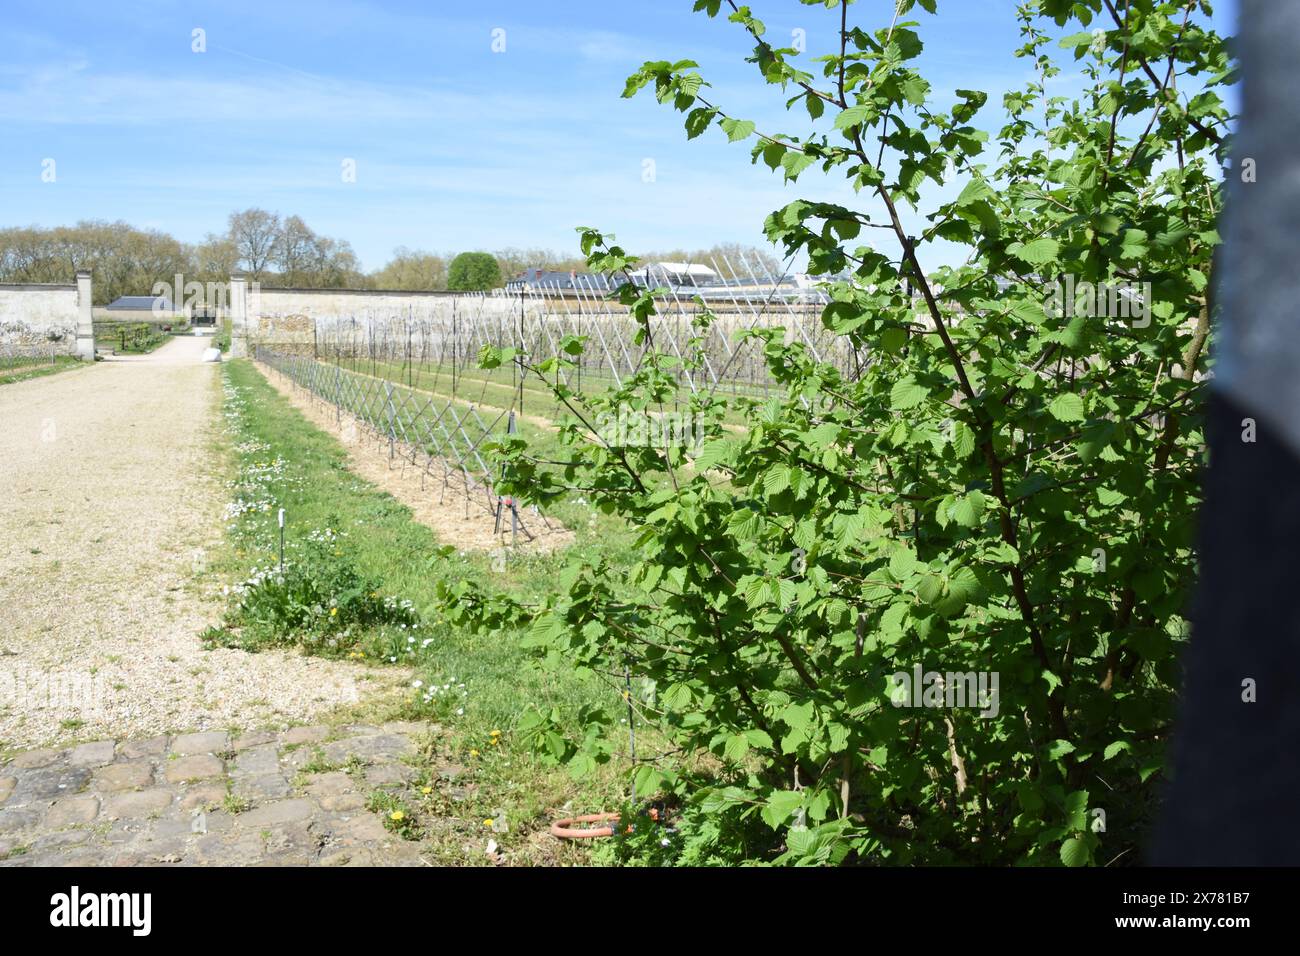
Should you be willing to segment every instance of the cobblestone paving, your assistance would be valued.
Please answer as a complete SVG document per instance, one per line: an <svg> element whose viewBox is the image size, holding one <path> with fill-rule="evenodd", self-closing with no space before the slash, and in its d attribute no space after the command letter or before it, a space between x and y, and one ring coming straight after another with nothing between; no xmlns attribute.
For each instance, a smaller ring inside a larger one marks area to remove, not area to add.
<svg viewBox="0 0 1300 956"><path fill-rule="evenodd" d="M26 751L0 764L0 866L265 865L421 865L418 847L387 831L378 815L365 809L368 796L378 789L402 793L415 773L406 761L438 728L412 722L380 725L355 725L335 730L322 726L297 727L280 733L260 732L232 738L224 732L85 743L69 748Z"/></svg>

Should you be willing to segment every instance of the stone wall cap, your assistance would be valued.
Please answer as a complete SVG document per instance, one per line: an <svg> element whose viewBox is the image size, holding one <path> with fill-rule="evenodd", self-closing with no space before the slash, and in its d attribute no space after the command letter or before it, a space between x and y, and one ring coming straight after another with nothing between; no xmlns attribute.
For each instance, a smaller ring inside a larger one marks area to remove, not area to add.
<svg viewBox="0 0 1300 956"><path fill-rule="evenodd" d="M372 289L316 288L282 287L273 287L262 285L259 291L264 295L268 293L310 293L376 296L383 295L406 296L434 296L439 297L480 295L480 293L448 290L394 290Z"/></svg>

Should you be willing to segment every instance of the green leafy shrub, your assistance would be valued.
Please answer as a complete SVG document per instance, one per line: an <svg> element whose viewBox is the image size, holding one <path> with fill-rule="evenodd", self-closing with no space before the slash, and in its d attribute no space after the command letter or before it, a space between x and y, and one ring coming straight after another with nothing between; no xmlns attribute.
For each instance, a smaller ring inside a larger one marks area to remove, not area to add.
<svg viewBox="0 0 1300 956"><path fill-rule="evenodd" d="M657 689L643 716L674 744L675 754L636 767L637 793L674 793L714 861L1033 864L1134 862L1155 801L1178 676L1203 449L1200 417L1227 116L1217 90L1234 79L1224 43L1207 25L1208 3L1032 0L1019 7L1024 57L1037 78L1005 96L993 167L981 160L991 136L973 124L988 96L970 89L941 98L913 64L924 46L904 0L895 19L870 32L845 22L815 78L741 6L729 18L754 41L752 63L814 122L805 136L765 132L713 102L694 62L649 62L627 83L684 113L691 138L715 126L791 182L815 165L871 199L860 207L798 199L767 218L767 238L806 258L833 298L821 320L851 343L858 360L847 372L772 328L748 331L782 390L769 401L678 393L679 359L655 347L655 295L626 282L617 295L639 322L640 371L603 396L576 393L562 375L587 339L572 336L545 362L485 348L483 365L518 360L547 381L572 415L560 431L568 450L558 470L516 436L497 447L507 477L500 490L543 503L576 491L640 531L632 570L575 562L541 606L499 599L466 582L444 592L451 619L484 628L529 627L528 643L548 662L606 672L628 666ZM708 434L702 450L614 445L590 423L624 408L638 413L676 401ZM626 275L636 260L596 230L582 231L582 246L593 270ZM919 251L939 241L962 246L961 265L925 272ZM1051 96L1062 48L1084 80L1077 98ZM747 415L743 434L721 425L728 405ZM924 210L923 181L952 186ZM720 0L697 0L696 9L715 16ZM1079 294L1118 285L1118 299Z"/></svg>

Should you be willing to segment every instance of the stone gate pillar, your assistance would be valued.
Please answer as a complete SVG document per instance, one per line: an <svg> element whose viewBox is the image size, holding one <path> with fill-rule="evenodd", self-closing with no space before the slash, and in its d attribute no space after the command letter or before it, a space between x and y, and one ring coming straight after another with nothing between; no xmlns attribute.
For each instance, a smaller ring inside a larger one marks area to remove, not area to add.
<svg viewBox="0 0 1300 956"><path fill-rule="evenodd" d="M247 358L249 354L247 335L248 328L247 277L242 274L234 274L230 280L230 312L232 324L232 331L229 358Z"/></svg>
<svg viewBox="0 0 1300 956"><path fill-rule="evenodd" d="M80 359L93 362L95 357L94 334L93 323L92 274L88 271L80 271L75 275L78 295L78 313L76 343L76 354Z"/></svg>

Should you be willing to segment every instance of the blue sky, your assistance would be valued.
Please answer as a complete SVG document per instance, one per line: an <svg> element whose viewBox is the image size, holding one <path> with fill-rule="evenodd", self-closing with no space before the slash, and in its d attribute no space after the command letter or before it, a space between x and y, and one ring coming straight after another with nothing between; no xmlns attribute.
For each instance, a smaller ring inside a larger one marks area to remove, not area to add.
<svg viewBox="0 0 1300 956"><path fill-rule="evenodd" d="M157 0L78 2L7 0L0 53L0 225L60 225L83 219L121 219L193 242L222 229L228 212L253 205L303 217L316 231L351 241L367 270L381 266L397 246L440 251L517 246L576 252L575 226L592 225L614 232L631 249L697 248L727 241L758 243L765 214L795 197L849 201L851 190L812 171L791 189L716 130L687 143L679 115L645 95L622 100L623 79L645 59L697 59L719 105L770 130L803 128L783 118L782 97L742 61L749 48L738 26L691 13L692 0L500 0L496 2L281 2L168 3ZM941 0L939 18L917 12L926 46L922 67L939 92L970 86L989 91L991 104L1026 80L1024 64L1010 55L1017 43L1013 0ZM809 56L827 51L839 13L789 0L750 0L774 39L805 30ZM860 24L887 26L891 0L864 0L854 8ZM42 160L56 161L57 182L41 182ZM193 29L206 31L206 53L191 52ZM356 183L343 183L343 160L356 160ZM493 30L505 30L505 52L493 52ZM1235 4L1224 4L1218 18L1227 31ZM655 163L655 182L642 181L646 159Z"/></svg>

